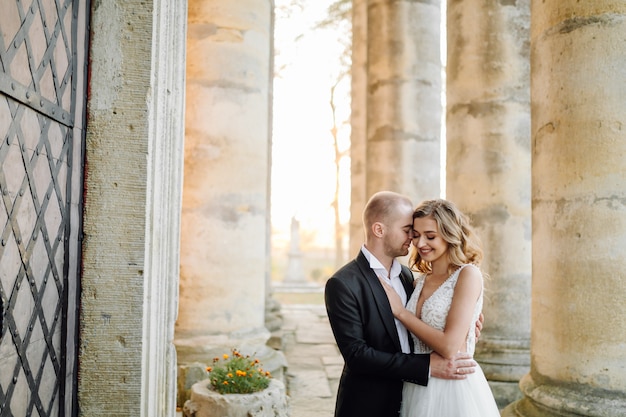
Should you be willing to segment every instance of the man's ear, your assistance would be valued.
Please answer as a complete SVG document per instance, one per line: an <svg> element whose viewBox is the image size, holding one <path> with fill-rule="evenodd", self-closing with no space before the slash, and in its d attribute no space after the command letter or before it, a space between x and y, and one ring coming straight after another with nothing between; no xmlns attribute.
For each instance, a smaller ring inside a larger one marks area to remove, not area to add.
<svg viewBox="0 0 626 417"><path fill-rule="evenodd" d="M372 224L372 229L374 236L381 238L382 236L384 232L384 226L383 224L379 222L376 222Z"/></svg>

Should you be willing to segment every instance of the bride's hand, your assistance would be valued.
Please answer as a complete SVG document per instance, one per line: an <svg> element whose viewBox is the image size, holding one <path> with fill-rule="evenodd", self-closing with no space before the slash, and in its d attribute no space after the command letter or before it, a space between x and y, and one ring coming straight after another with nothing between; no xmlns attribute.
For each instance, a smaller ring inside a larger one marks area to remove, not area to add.
<svg viewBox="0 0 626 417"><path fill-rule="evenodd" d="M386 293L390 304L393 315L396 317L405 310L404 306L400 297L394 289L386 282L380 277L378 277L379 281L380 281L382 286Z"/></svg>

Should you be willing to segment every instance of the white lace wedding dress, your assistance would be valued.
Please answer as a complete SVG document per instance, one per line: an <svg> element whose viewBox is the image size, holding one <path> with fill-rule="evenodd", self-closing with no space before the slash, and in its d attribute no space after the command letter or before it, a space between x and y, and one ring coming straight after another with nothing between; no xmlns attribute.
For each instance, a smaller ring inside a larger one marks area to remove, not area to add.
<svg viewBox="0 0 626 417"><path fill-rule="evenodd" d="M461 380L447 380L431 377L426 387L406 382L403 389L401 417L499 417L500 414L487 381L481 368L477 367L476 372ZM423 304L421 314L421 320L433 327L443 330L451 303L455 286L461 270L469 265L464 265L452 274ZM472 328L468 330L468 337L466 341L467 352L473 355L475 348L475 334L474 325L482 309L483 297L482 292L476 305L472 322ZM407 304L407 309L415 313L418 299L424 283L425 275L417 276L415 289ZM433 350L412 335L415 346L414 353L429 353Z"/></svg>

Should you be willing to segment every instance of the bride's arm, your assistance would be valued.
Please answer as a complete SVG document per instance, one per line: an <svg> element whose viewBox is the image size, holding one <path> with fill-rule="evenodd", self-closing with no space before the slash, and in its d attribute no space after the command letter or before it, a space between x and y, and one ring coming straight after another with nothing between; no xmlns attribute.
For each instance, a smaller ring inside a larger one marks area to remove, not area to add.
<svg viewBox="0 0 626 417"><path fill-rule="evenodd" d="M438 353L445 358L452 358L462 348L472 321L475 304L482 290L482 275L477 267L465 267L461 271L456 285L452 302L446 321L445 329L441 331L429 326L404 307L399 297L393 288L381 280L390 302L394 316L401 321L408 330Z"/></svg>

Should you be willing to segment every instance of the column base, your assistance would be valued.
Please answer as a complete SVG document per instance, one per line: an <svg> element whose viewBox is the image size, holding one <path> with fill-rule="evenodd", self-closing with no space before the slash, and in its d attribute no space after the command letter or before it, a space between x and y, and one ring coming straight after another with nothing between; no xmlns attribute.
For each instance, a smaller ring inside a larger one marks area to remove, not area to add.
<svg viewBox="0 0 626 417"><path fill-rule="evenodd" d="M530 339L505 339L491 338L486 335L480 339L476 347L475 359L479 362L488 380L508 382L517 382L530 371Z"/></svg>
<svg viewBox="0 0 626 417"><path fill-rule="evenodd" d="M582 385L565 384L561 385L537 385L528 373L520 382L520 388L525 397L507 406L501 413L501 417L578 417L583 416L596 417L622 416L626 407L626 399L623 393L618 392L595 389Z"/></svg>
<svg viewBox="0 0 626 417"><path fill-rule="evenodd" d="M488 381L490 387L497 404L498 408L501 410L510 404L523 398L523 396L519 388L518 382L510 382L492 381Z"/></svg>
<svg viewBox="0 0 626 417"><path fill-rule="evenodd" d="M528 339L519 339L513 340L489 338L488 336L480 339L476 352L475 358L479 363L488 381L499 408L502 409L511 403L522 398L523 396L519 388L519 380L530 371L530 343Z"/></svg>

